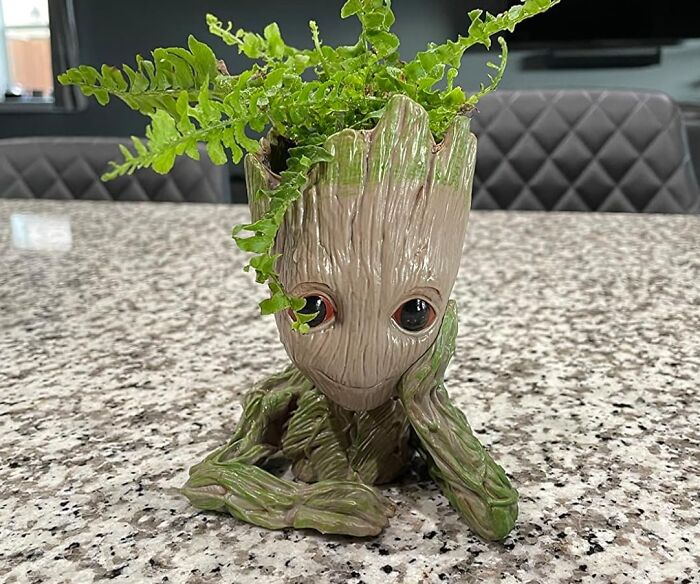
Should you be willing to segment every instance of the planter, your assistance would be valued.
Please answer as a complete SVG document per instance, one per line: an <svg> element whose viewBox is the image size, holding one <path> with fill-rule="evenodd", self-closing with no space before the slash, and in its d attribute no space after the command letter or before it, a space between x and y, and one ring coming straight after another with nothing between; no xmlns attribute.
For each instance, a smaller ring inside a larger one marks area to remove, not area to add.
<svg viewBox="0 0 700 584"><path fill-rule="evenodd" d="M226 511L239 519L267 528L312 528L322 532L363 536L378 534L387 524L394 507L374 486L393 480L406 469L416 449L448 500L478 535L495 541L508 535L517 517L517 493L504 473L474 436L464 415L451 403L442 379L454 351L457 328L456 306L450 296L458 270L468 217L476 150L467 115L485 95L497 88L505 72L508 45L500 34L555 6L560 0L522 0L496 15L477 9L469 11L467 32L443 43L431 43L409 60L402 60L390 0L344 0L339 16L358 19L361 31L355 44L334 47L322 42L317 22L309 21L313 49L287 46L276 23L271 23L259 34L235 28L210 14L205 19L211 33L253 61L248 69L232 75L213 49L190 35L186 48L158 48L150 60L138 57L135 67L76 67L58 77L62 84L75 85L104 106L114 97L150 118L146 142L134 137L134 149L122 148L123 159L104 174L105 181L147 167L164 174L171 170L178 155L199 159L200 143L205 142L209 157L218 164L244 159L253 222L233 227L233 236L240 250L252 254L248 264L258 283L267 285L269 296L259 304L262 314L275 314L281 340L293 364L246 394L241 418L230 440L192 468L182 492L198 509ZM478 44L490 48L493 38L501 49L498 62L489 62L489 82L471 94L455 84L464 53ZM295 481L277 477L263 468L268 458L280 452L290 461ZM247 134L272 129L260 143Z"/></svg>
<svg viewBox="0 0 700 584"><path fill-rule="evenodd" d="M389 100L384 114L373 131L344 130L329 137L325 146L335 157L312 168L302 195L287 213L275 242L280 282L293 296L307 298L306 312L316 314L306 335L292 330L290 317L283 312L276 315L280 336L293 365L247 393L243 416L230 441L191 469L191 476L182 491L198 508L225 511L242 520L272 529L294 527L358 536L377 535L387 524L394 508L373 486L391 481L406 469L413 453L413 441L445 495L470 526L484 539L499 540L510 532L517 516L517 494L500 468L473 435L464 415L452 405L441 380L455 347L457 327L456 306L449 298L457 275L468 218L476 147L467 116L458 116L440 144L434 143L426 110L407 97L398 94ZM280 178L270 168L281 146L272 139L264 141L261 154L245 158L253 221L264 214L265 202L252 196L261 188L274 189ZM280 451L291 463L296 482L275 477L261 467L268 457Z"/></svg>

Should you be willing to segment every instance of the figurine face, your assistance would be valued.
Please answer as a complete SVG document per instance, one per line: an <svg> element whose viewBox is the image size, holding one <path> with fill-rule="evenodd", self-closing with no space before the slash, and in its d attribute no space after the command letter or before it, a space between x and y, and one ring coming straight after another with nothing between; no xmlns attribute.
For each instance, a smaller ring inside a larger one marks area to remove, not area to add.
<svg viewBox="0 0 700 584"><path fill-rule="evenodd" d="M406 213L399 213L391 229L384 230L379 216L382 205L367 204L366 199L377 197L375 192L360 196L317 201L317 209L325 218L324 225L315 231L299 230L295 243L294 262L285 262L280 274L285 288L295 296L306 298L308 312L317 314L309 334L301 335L291 329L289 316L281 312L277 317L281 339L292 361L328 397L346 409L367 410L377 407L392 397L400 376L427 351L437 336L458 267L466 220L465 212L455 214L462 218L462 227L455 221L451 225L458 232L446 237L439 234L447 217L424 216L418 208L412 219L426 220L421 229L412 231L409 224L396 225Z"/></svg>
<svg viewBox="0 0 700 584"><path fill-rule="evenodd" d="M307 312L318 313L310 333L303 335L292 330L287 313L276 314L280 337L293 363L329 398L348 410L372 410L393 397L400 376L428 350L437 337L459 266L468 217L476 144L466 118L456 123L439 146L435 144L424 109L406 98L395 108L390 108L373 131L345 130L330 137L325 146L335 155L332 161L314 166L301 198L288 210L276 240L275 252L282 254L276 266L283 286L291 295L307 298ZM276 179L258 160L249 157L247 173L254 193L258 185L273 184ZM258 216L257 202L253 198L252 216Z"/></svg>
<svg viewBox="0 0 700 584"><path fill-rule="evenodd" d="M328 286L320 283L303 283L298 288L312 305L319 303L331 306L331 316L322 321L306 335L287 333L289 322L280 322L281 337L290 356L299 369L303 371L326 396L347 409L373 409L392 397L400 376L429 348L437 335L445 305L442 295L434 288L418 288L392 299L389 294L374 294L365 284L332 294ZM323 312L329 314L323 307L316 320L320 320ZM405 329L399 322L411 326Z"/></svg>
<svg viewBox="0 0 700 584"><path fill-rule="evenodd" d="M292 361L325 395L346 409L367 410L377 407L392 397L402 374L427 351L437 336L459 266L468 213L465 200L447 188L433 188L431 193L368 188L354 195L329 196L310 190L290 214L281 232L282 256L278 267L283 286L295 296L307 298L307 312L317 314L310 333L303 335L291 330L289 314L279 313L276 318L281 339Z"/></svg>

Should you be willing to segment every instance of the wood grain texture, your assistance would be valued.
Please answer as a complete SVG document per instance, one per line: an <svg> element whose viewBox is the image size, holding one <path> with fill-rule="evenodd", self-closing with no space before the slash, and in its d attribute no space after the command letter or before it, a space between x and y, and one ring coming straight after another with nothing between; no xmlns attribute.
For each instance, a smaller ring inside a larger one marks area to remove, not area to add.
<svg viewBox="0 0 700 584"><path fill-rule="evenodd" d="M299 297L321 291L333 301L337 312L335 321L304 336L292 331L286 313L276 314L280 337L292 361L329 399L349 410L372 410L395 396L398 379L434 343L457 274L468 218L477 140L469 131L469 118L459 116L441 144L436 144L430 132L428 114L423 108L405 96L393 96L376 128L369 131L344 130L330 137L325 145L334 155L334 161L317 165L312 171L302 196L287 214L276 241L276 251L282 254L277 266L281 281L289 292ZM406 333L393 322L391 316L404 301L421 296L436 308L437 317L433 325L418 333ZM250 156L245 164L251 194L261 185L273 185L276 177L260 160ZM258 216L265 202L251 198L253 218Z"/></svg>

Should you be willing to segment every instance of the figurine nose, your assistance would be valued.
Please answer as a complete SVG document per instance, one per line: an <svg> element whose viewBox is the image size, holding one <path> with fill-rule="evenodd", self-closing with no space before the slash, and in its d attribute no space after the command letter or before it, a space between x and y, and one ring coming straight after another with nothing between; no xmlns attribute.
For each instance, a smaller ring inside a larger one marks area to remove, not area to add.
<svg viewBox="0 0 700 584"><path fill-rule="evenodd" d="M342 335L338 348L338 353L341 357L336 367L338 374L337 382L353 387L370 387L380 383L392 376L392 365L396 359L396 346L392 352L390 337L381 318L373 316L372 318L365 318L362 323L344 321Z"/></svg>

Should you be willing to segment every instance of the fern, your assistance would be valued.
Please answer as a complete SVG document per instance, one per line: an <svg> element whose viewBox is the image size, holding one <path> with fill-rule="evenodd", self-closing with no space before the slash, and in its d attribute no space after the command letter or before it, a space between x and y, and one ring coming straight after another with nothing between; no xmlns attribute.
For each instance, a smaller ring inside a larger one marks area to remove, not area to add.
<svg viewBox="0 0 700 584"><path fill-rule="evenodd" d="M71 69L59 77L60 83L76 85L86 94L105 106L113 96L150 118L145 141L133 137L133 150L122 148L123 162L115 163L103 179L109 179L149 167L160 173L170 172L177 156L199 157L198 143L205 142L209 156L217 164L240 160L245 152L256 153L260 144L246 132L263 132L266 128L294 144L277 188L253 194L267 199L267 212L256 222L235 227L232 235L241 249L254 254L245 270L254 269L257 281L268 285L271 296L260 304L264 315L291 308L295 315L294 328L305 333L313 316L299 313L305 301L287 295L275 270L274 240L288 209L302 194L310 168L331 158L322 145L330 135L345 128L372 129L392 94L402 93L410 97L428 110L432 132L439 141L457 116L473 108L481 97L497 88L507 63L507 45L500 36L501 61L487 65L496 71L472 96L453 85L465 51L477 43L489 48L493 37L554 6L560 0L524 0L498 16L479 10L470 11L468 34L439 45L433 43L406 63L398 55L399 39L391 30L394 20L390 0L346 0L341 10L341 18L358 17L362 29L356 45L333 47L323 44L317 23L309 22L313 49L297 49L285 43L276 24L267 25L262 35L238 29L207 14L209 31L254 62L249 69L232 76L207 45L190 36L187 48L161 48L153 51L151 61L138 56L135 67L80 67Z"/></svg>

